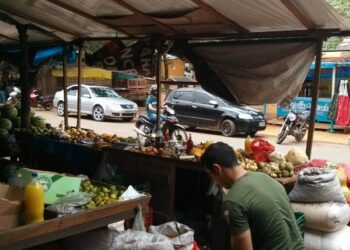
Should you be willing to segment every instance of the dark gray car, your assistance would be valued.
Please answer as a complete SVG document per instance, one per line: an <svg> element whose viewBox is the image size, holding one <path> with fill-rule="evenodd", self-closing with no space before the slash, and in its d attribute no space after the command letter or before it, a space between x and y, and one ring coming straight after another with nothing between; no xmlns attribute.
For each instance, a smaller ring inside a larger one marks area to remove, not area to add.
<svg viewBox="0 0 350 250"><path fill-rule="evenodd" d="M180 123L191 128L201 127L219 130L225 136L232 136L240 132L251 135L253 135L258 131L266 129L266 122L265 115L257 110L244 105L235 105L207 92L199 87L194 88L182 88L176 89L170 92L166 100L166 104L174 109Z"/></svg>

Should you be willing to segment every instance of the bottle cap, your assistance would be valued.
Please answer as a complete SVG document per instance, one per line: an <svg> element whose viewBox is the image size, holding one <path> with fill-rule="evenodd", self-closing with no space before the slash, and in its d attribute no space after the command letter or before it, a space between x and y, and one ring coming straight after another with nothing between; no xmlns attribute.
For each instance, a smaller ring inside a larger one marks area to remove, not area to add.
<svg viewBox="0 0 350 250"><path fill-rule="evenodd" d="M32 172L32 177L38 177L38 173L34 172Z"/></svg>

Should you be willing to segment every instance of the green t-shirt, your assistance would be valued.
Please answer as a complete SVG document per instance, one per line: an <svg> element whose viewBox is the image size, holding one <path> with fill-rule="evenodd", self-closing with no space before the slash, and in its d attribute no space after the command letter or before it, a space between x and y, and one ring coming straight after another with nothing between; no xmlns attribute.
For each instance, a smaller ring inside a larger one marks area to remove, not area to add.
<svg viewBox="0 0 350 250"><path fill-rule="evenodd" d="M223 195L224 209L224 214L228 222L232 235L239 235L250 228L254 250L259 249L274 250L272 249L281 250L304 249L303 241L296 223L295 217L293 212L287 195L282 185L264 173L249 172L236 181L227 193Z"/></svg>

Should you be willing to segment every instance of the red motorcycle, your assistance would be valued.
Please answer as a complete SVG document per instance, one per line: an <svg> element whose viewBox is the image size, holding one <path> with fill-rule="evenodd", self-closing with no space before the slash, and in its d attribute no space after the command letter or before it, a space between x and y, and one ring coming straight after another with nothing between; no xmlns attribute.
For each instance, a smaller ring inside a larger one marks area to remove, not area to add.
<svg viewBox="0 0 350 250"><path fill-rule="evenodd" d="M40 95L39 91L37 90L32 90L31 94L30 95L31 103L31 107L43 108L48 111L52 109L53 107L53 101L54 97L51 95L44 96Z"/></svg>

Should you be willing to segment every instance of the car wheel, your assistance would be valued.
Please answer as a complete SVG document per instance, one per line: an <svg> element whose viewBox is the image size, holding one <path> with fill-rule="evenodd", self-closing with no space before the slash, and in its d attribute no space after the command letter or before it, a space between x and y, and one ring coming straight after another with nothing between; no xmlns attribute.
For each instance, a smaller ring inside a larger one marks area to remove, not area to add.
<svg viewBox="0 0 350 250"><path fill-rule="evenodd" d="M229 137L234 136L236 132L236 128L235 124L232 120L228 119L227 119L223 121L221 127L221 131L222 135Z"/></svg>
<svg viewBox="0 0 350 250"><path fill-rule="evenodd" d="M124 121L131 121L135 118L131 117L125 117L121 119Z"/></svg>
<svg viewBox="0 0 350 250"><path fill-rule="evenodd" d="M92 112L92 116L95 121L103 121L105 118L104 112L103 108L99 105L94 107Z"/></svg>
<svg viewBox="0 0 350 250"><path fill-rule="evenodd" d="M63 102L59 102L57 105L57 115L60 116L64 116L64 103Z"/></svg>

